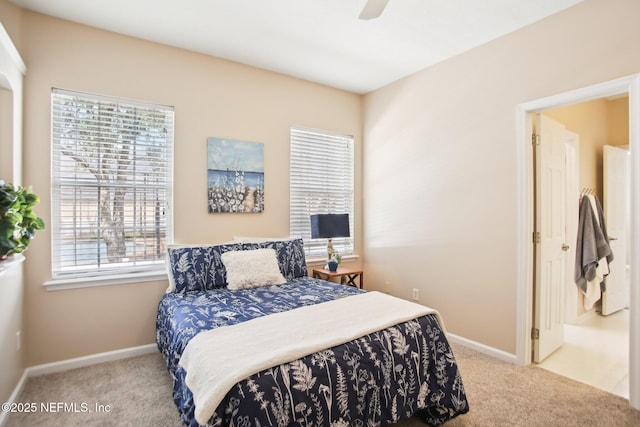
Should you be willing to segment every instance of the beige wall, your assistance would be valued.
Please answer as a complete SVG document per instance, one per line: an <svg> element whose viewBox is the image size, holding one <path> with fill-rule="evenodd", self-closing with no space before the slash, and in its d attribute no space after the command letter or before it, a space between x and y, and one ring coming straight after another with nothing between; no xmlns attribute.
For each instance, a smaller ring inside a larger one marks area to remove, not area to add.
<svg viewBox="0 0 640 427"><path fill-rule="evenodd" d="M22 13L22 9L12 3L8 0L0 0L0 21L9 35L14 45L15 45L19 52L21 52L21 35Z"/></svg>
<svg viewBox="0 0 640 427"><path fill-rule="evenodd" d="M640 2L633 0L587 0L578 5L523 29L403 79L364 97L364 219L365 263L368 285L383 290L385 281L390 281L395 294L409 298L413 287L420 290L420 301L441 310L449 332L512 354L516 352L516 271L517 233L516 108L518 104L640 72L639 26Z"/></svg>
<svg viewBox="0 0 640 427"><path fill-rule="evenodd" d="M49 223L50 199L50 93L52 87L105 94L175 106L175 242L224 242L236 235L283 236L289 233L289 128L294 124L355 135L356 146L356 251L361 250L361 171L361 137L362 109L360 96L223 60L90 28L24 10L21 37L21 52L27 65L25 108L25 180L43 198L37 212ZM26 313L28 365L43 363L154 342L157 304L167 285L166 281L48 292L41 285L50 278L50 228L38 234L29 250L26 265ZM206 140L210 135L265 143L265 212L260 214L208 214L206 200Z"/></svg>
<svg viewBox="0 0 640 427"><path fill-rule="evenodd" d="M0 178L6 182L13 182L13 146L14 142L13 135L13 91L2 87L2 82L0 82L0 170ZM1 80L5 76L0 76Z"/></svg>
<svg viewBox="0 0 640 427"><path fill-rule="evenodd" d="M610 130L608 140L610 145L619 146L625 146L629 145L629 101L627 96L610 101L608 111L608 119L610 126Z"/></svg>
<svg viewBox="0 0 640 427"><path fill-rule="evenodd" d="M579 188L592 188L599 199L603 200L602 186L603 180L603 145L627 145L629 132L628 123L628 99L624 98L612 101L601 99L567 106L544 111L543 114L561 123L569 130L579 134Z"/></svg>

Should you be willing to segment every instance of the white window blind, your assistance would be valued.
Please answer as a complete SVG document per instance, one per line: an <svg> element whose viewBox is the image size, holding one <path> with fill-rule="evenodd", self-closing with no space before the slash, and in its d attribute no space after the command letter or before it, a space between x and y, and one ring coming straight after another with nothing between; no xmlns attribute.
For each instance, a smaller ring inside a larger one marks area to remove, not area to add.
<svg viewBox="0 0 640 427"><path fill-rule="evenodd" d="M290 235L303 237L307 256L313 257L327 257L327 239L311 239L310 214L349 213L350 238L332 238L334 249L342 255L353 253L354 229L353 225L354 173L354 141L352 136L336 134L324 131L293 127L290 131Z"/></svg>
<svg viewBox="0 0 640 427"><path fill-rule="evenodd" d="M174 108L103 96L52 89L52 274L54 279L146 272L163 269L165 247L172 241L172 200Z"/></svg>

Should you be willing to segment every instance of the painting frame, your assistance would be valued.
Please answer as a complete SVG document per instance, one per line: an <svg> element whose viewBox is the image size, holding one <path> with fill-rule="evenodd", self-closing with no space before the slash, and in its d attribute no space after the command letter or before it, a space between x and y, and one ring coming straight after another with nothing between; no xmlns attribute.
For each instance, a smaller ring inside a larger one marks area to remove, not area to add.
<svg viewBox="0 0 640 427"><path fill-rule="evenodd" d="M264 143L215 137L208 137L207 142L207 188L208 192L207 203L209 213L260 213L264 211Z"/></svg>

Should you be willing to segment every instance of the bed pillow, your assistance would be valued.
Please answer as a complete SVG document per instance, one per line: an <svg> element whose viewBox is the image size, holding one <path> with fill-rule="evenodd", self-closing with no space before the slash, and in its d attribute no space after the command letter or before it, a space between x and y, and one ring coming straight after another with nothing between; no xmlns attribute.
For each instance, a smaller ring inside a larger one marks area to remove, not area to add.
<svg viewBox="0 0 640 427"><path fill-rule="evenodd" d="M270 248L276 251L277 260L282 274L287 280L307 276L307 270L306 263L303 240L300 238L276 241L269 241L257 243L243 243L243 250L250 250L262 248Z"/></svg>
<svg viewBox="0 0 640 427"><path fill-rule="evenodd" d="M295 238L290 237L252 237L238 236L234 236L233 242L248 243L260 243L278 241L287 241Z"/></svg>
<svg viewBox="0 0 640 427"><path fill-rule="evenodd" d="M227 289L235 290L286 283L285 277L281 274L274 249L266 248L259 249L225 252L221 257L226 270L227 280Z"/></svg>
<svg viewBox="0 0 640 427"><path fill-rule="evenodd" d="M242 250L242 243L234 243L230 244L193 246L171 246L167 249L169 281L170 285L166 292L184 292L209 290L223 287L227 284L226 271L220 256L227 252Z"/></svg>
<svg viewBox="0 0 640 427"><path fill-rule="evenodd" d="M176 292L176 288L175 277L172 271L171 258L171 252L169 249L184 248L191 247L197 247L197 246L186 244L177 244L168 246L168 249L166 252L165 261L165 267L167 274L169 285L167 289L166 288L166 293Z"/></svg>

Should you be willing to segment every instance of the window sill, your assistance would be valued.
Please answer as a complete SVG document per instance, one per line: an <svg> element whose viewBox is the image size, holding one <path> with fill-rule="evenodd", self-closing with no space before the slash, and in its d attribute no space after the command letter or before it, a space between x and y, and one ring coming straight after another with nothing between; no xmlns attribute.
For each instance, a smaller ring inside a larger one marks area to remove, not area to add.
<svg viewBox="0 0 640 427"><path fill-rule="evenodd" d="M43 285L47 291L52 291L105 286L118 285L144 282L168 280L166 271L155 271L133 274L124 274L99 277L86 277L63 279L56 279L45 282Z"/></svg>

